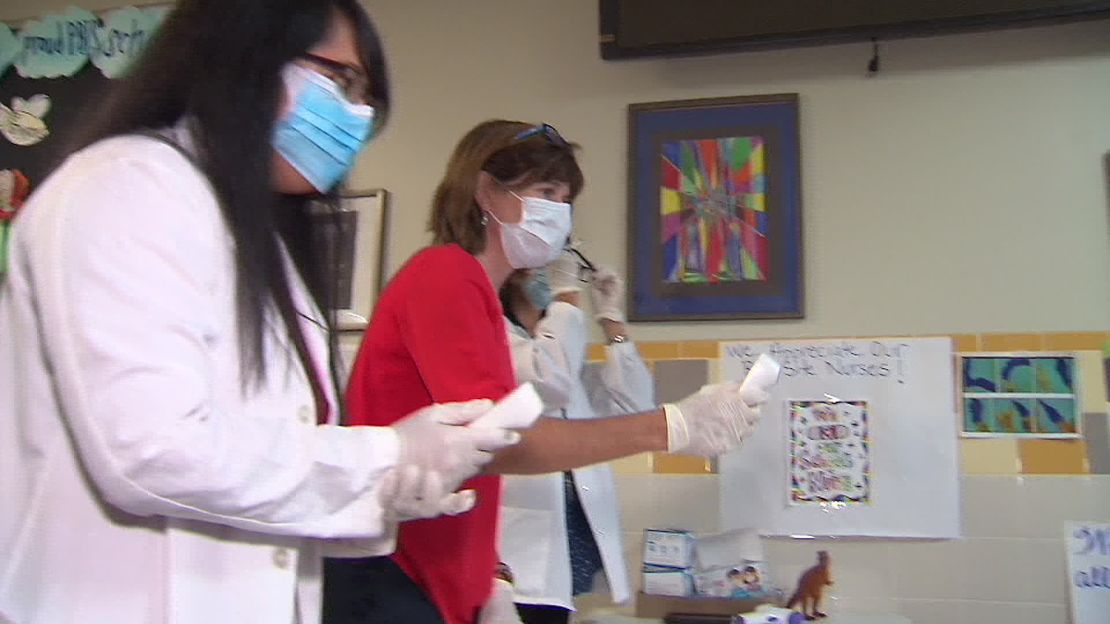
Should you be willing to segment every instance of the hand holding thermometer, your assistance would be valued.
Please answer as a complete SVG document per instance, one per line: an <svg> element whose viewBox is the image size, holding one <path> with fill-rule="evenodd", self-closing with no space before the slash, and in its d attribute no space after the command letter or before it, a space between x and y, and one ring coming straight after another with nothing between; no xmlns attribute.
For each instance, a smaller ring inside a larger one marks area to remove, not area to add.
<svg viewBox="0 0 1110 624"><path fill-rule="evenodd" d="M468 426L475 427L517 429L524 429L530 427L541 414L543 407L541 400L530 382L525 382L500 400L487 412L470 423Z"/></svg>

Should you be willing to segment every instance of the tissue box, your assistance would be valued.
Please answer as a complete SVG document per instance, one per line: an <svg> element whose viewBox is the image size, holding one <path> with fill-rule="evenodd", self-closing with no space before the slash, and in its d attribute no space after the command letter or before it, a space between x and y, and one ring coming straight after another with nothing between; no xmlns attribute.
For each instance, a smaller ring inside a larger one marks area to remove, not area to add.
<svg viewBox="0 0 1110 624"><path fill-rule="evenodd" d="M691 532L679 530L645 529L644 535L643 562L645 566L658 566L685 569L693 566L695 550L695 539Z"/></svg>
<svg viewBox="0 0 1110 624"><path fill-rule="evenodd" d="M713 568L697 572L695 576L695 586L696 594L700 596L732 598L758 598L764 595L769 588L766 583L767 575L766 565L762 561L747 560L737 564Z"/></svg>
<svg viewBox="0 0 1110 624"><path fill-rule="evenodd" d="M643 593L652 595L683 597L694 595L694 581L693 576L688 570L654 566L645 566L643 570Z"/></svg>

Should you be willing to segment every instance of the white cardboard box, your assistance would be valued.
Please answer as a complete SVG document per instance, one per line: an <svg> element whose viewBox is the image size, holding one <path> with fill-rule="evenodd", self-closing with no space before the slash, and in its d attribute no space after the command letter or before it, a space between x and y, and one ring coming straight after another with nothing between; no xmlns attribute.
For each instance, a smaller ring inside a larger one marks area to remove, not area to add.
<svg viewBox="0 0 1110 624"><path fill-rule="evenodd" d="M694 565L695 541L693 534L688 531L668 529L645 529L644 534L643 561L645 566L660 566L672 568L687 569Z"/></svg>

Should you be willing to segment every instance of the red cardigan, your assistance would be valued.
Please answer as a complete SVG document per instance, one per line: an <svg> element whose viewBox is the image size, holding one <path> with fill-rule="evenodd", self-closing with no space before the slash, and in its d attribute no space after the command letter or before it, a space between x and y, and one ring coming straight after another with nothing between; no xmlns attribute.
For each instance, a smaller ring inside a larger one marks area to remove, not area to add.
<svg viewBox="0 0 1110 624"><path fill-rule="evenodd" d="M351 425L387 425L432 402L449 402L482 398L499 399L515 386L510 355L500 302L481 263L457 245L430 247L414 255L382 292L353 368L347 392ZM401 525L394 559L436 604L447 624L473 624L490 591L497 558L496 540L501 478L481 475L466 482L463 487L477 490L477 504L473 510L459 516L407 522Z"/></svg>

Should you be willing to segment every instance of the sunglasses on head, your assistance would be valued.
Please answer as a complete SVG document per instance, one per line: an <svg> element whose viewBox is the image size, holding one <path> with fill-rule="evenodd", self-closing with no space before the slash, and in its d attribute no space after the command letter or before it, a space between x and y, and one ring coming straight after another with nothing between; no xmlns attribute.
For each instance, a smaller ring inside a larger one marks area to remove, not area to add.
<svg viewBox="0 0 1110 624"><path fill-rule="evenodd" d="M542 136L556 146L562 148L569 148L569 144L554 127L546 123L543 123L524 130L517 134L514 138L514 142L520 142L538 136Z"/></svg>

